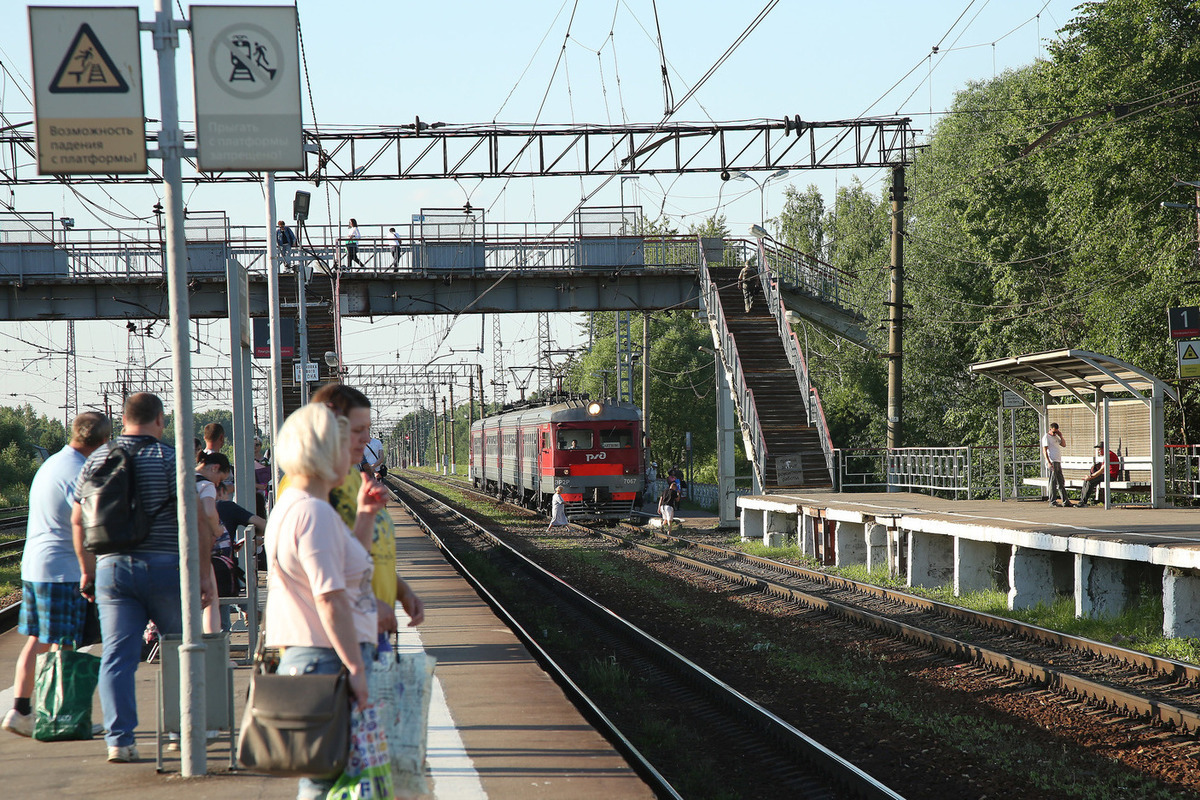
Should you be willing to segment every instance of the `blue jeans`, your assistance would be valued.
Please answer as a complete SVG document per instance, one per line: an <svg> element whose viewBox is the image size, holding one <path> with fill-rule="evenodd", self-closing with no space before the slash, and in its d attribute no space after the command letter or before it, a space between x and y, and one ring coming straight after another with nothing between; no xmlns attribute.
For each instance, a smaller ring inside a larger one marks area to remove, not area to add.
<svg viewBox="0 0 1200 800"><path fill-rule="evenodd" d="M283 651L276 673L281 675L322 674L336 674L343 666L339 656L333 648L301 646L290 646ZM336 779L321 779L299 778L297 800L320 800L326 797ZM367 643L360 643L363 660L368 670L375 659L376 653L376 645Z"/></svg>
<svg viewBox="0 0 1200 800"><path fill-rule="evenodd" d="M142 653L143 635L149 621L153 619L162 635L182 635L179 558L173 554L147 553L143 554L114 554L101 557L97 562L96 595L102 628L103 649L98 686L107 731L106 742L108 746L127 746L135 743L134 731L138 722L135 689L135 675Z"/></svg>

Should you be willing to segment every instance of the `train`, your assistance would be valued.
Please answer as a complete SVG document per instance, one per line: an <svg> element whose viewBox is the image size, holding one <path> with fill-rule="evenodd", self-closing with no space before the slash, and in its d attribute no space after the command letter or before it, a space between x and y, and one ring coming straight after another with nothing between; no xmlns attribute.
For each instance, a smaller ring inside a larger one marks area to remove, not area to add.
<svg viewBox="0 0 1200 800"><path fill-rule="evenodd" d="M472 424L468 475L475 488L508 501L548 514L556 488L561 486L568 519L583 521L638 520L646 489L641 410L631 403L584 399L561 400L519 408L484 418Z"/></svg>

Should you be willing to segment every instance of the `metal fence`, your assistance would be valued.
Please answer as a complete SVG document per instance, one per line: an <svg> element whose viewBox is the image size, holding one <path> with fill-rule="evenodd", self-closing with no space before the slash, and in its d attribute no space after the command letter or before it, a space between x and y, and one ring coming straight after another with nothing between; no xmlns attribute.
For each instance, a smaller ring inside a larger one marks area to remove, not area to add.
<svg viewBox="0 0 1200 800"><path fill-rule="evenodd" d="M957 499L1000 499L1041 496L1041 487L1024 485L1023 478L1039 476L1040 457L1037 446L1005 449L1003 478L1001 474L999 448L972 446L933 448L839 448L834 451L837 470L837 490L845 492L864 491L909 490L951 495ZM1200 465L1200 453L1195 462Z"/></svg>
<svg viewBox="0 0 1200 800"><path fill-rule="evenodd" d="M1200 445L1166 445L1166 496L1176 500L1200 501Z"/></svg>
<svg viewBox="0 0 1200 800"><path fill-rule="evenodd" d="M345 245L350 229L339 225L307 225L296 231L300 243L281 254L285 267L302 262L341 266L346 272L473 273L515 269L562 270L661 267L696 268L699 262L698 243L694 237L645 237L630 233L634 211L597 209L582 217L557 223L515 222L491 223L480 217L434 210L412 216L412 221L361 225L356 258L363 264L347 265ZM43 276L83 278L126 278L164 275L164 233L159 223L127 228L67 228L51 214L0 212L0 278ZM263 226L231 225L224 212L188 211L184 224L190 272L223 272L226 259L233 259L252 274L266 274L266 237L275 235Z"/></svg>
<svg viewBox="0 0 1200 800"><path fill-rule="evenodd" d="M719 490L716 484L689 482L687 488L684 492L685 498L693 504L709 510L716 510L719 505ZM666 488L665 478L647 482L646 500L651 501L656 500ZM736 496L744 496L750 494L750 488L735 488Z"/></svg>

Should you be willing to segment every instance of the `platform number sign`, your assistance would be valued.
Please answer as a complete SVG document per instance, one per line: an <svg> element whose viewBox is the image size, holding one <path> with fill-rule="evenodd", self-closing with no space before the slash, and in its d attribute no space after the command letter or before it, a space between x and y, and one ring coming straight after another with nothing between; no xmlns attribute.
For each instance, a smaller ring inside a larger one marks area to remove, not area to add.
<svg viewBox="0 0 1200 800"><path fill-rule="evenodd" d="M1170 335L1171 339L1187 339L1200 337L1200 308L1194 307L1179 307L1168 309L1168 314Z"/></svg>

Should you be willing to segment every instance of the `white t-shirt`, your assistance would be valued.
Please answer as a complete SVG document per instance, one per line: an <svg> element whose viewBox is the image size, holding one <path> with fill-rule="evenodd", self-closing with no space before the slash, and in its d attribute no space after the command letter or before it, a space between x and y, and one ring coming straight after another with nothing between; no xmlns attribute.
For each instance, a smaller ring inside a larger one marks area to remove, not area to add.
<svg viewBox="0 0 1200 800"><path fill-rule="evenodd" d="M399 247L401 243L400 235L395 231L391 231L390 234L392 241L393 246Z"/></svg>
<svg viewBox="0 0 1200 800"><path fill-rule="evenodd" d="M1045 448L1050 462L1061 462L1061 447L1058 437L1048 433L1041 438L1041 446Z"/></svg>
<svg viewBox="0 0 1200 800"><path fill-rule="evenodd" d="M360 233L359 228L355 226L350 228L348 238L356 243L361 237Z"/></svg>

